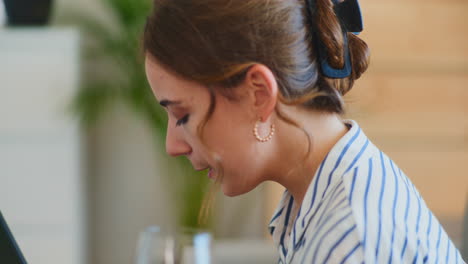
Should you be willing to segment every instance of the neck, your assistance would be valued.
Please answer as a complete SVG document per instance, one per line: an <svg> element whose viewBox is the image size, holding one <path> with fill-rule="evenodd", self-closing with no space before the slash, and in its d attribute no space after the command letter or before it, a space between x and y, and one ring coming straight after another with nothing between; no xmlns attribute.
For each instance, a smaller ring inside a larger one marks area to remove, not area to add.
<svg viewBox="0 0 468 264"><path fill-rule="evenodd" d="M296 206L300 206L302 202L309 185L313 178L319 166L333 146L345 135L348 129L337 114L333 114L287 107L290 110L284 111L288 116L294 116L294 120L298 122L310 136L310 151L307 157L307 137L303 130L279 120L276 122L278 139L275 151L276 155L270 164L274 164L269 171L270 178L283 186L293 195Z"/></svg>

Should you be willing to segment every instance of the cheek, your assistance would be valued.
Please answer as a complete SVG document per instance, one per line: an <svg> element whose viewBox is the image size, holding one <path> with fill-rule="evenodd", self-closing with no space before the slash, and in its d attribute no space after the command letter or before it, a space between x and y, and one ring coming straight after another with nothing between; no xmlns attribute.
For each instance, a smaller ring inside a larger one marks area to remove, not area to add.
<svg viewBox="0 0 468 264"><path fill-rule="evenodd" d="M217 102L215 110L209 120L204 127L203 133L204 141L204 146L221 157L225 176L223 183L228 188L242 189L242 185L247 184L249 186L256 176L251 174L257 170L256 166L257 152L255 148L256 142L253 132L254 124L249 124L247 114L241 108L222 100ZM214 160L210 157L209 161Z"/></svg>
<svg viewBox="0 0 468 264"><path fill-rule="evenodd" d="M224 176L222 184L224 189L242 193L247 192L256 187L261 180L262 176L260 172L261 170L261 166L254 149L249 145L243 145L239 144L231 147L230 150L224 152L223 161Z"/></svg>
<svg viewBox="0 0 468 264"><path fill-rule="evenodd" d="M212 123L207 124L205 132L205 137L206 145L213 151L220 155L225 161L236 162L242 162L246 155L248 155L249 146L252 144L249 132L251 131L237 122L232 121L232 119L228 120L227 119L217 120L214 119Z"/></svg>
<svg viewBox="0 0 468 264"><path fill-rule="evenodd" d="M223 156L228 152L232 153L233 152L238 153L248 142L249 133L250 129L248 129L242 114L236 106L225 101L225 99L217 99L217 104L215 110L206 125L205 124L204 135L205 141L207 146L214 151Z"/></svg>

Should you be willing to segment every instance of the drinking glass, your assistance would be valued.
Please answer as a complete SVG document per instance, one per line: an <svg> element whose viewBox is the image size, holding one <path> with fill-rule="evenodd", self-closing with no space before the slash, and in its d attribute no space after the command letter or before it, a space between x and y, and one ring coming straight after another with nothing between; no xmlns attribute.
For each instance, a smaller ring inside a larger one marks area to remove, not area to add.
<svg viewBox="0 0 468 264"><path fill-rule="evenodd" d="M135 264L212 264L211 250L212 242L212 235L208 231L199 229L183 228L175 230L170 230L164 229L158 226L149 226L139 234L137 247Z"/></svg>

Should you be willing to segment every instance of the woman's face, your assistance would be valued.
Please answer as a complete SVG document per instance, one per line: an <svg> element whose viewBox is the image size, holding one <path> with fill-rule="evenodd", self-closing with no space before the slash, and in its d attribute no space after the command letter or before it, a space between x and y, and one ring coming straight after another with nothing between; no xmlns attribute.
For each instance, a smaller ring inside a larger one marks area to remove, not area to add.
<svg viewBox="0 0 468 264"><path fill-rule="evenodd" d="M214 152L220 157L224 172L224 176L221 181L222 189L225 195L234 196L242 194L251 190L264 180L265 157L260 155L259 144L254 137L252 131L257 117L252 109L253 102L249 96L241 97L239 101L230 101L225 97L216 92L215 96L216 104L213 114L204 127L203 134L205 141L203 145L197 134L197 127L202 121L208 111L210 103L210 94L208 89L202 85L179 78L161 67L153 58L148 55L145 64L148 81L157 100L164 108L168 115L168 125L166 139L166 150L169 155L174 156L185 155L191 162L195 170L200 170L212 168L211 176L216 180L217 174L215 158L210 153ZM242 87L238 87L236 91L242 91Z"/></svg>

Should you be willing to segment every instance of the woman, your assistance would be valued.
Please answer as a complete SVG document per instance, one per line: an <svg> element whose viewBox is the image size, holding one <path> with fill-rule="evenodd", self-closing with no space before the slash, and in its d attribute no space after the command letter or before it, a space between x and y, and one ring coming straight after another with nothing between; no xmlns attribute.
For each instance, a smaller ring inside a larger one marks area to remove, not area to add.
<svg viewBox="0 0 468 264"><path fill-rule="evenodd" d="M264 181L275 181L287 188L269 226L280 255L279 263L463 263L460 255L411 182L392 160L371 143L355 121L339 118L344 111L343 97L367 68L369 53L366 43L352 33L363 30L358 3L350 0L341 3L324 0L155 0L153 13L148 19L144 34L144 45L147 77L156 98L167 111L169 117L166 144L167 153L173 156L185 155L197 170L209 169L208 176L219 183L225 195L236 196L250 191Z"/></svg>

